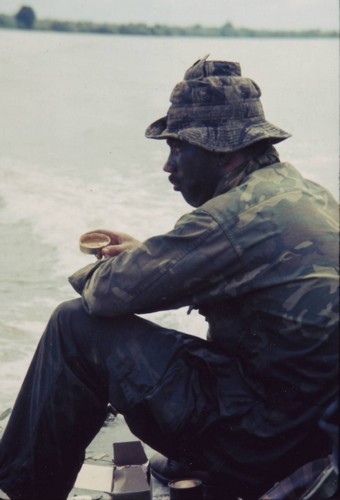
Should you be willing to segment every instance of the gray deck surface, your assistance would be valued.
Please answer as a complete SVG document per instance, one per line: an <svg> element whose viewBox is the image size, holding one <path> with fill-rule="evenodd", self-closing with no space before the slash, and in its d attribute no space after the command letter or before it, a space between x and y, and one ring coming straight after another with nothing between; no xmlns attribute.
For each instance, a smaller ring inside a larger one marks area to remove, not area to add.
<svg viewBox="0 0 340 500"><path fill-rule="evenodd" d="M113 471L113 443L132 441L139 441L129 430L122 416L119 415L114 418L108 418L98 434L90 444L86 451L86 456L83 468L78 476L78 480L68 496L68 500L112 500L113 496L110 494ZM151 479L150 500L169 500L169 495L168 488L164 486L152 477ZM149 458L156 452L144 444L144 450L148 458ZM5 426L5 421L9 417L2 419L0 427L0 440ZM0 499L8 499L8 496L0 489ZM80 487L85 481L87 487Z"/></svg>
<svg viewBox="0 0 340 500"><path fill-rule="evenodd" d="M110 489L110 485L107 478L111 478L113 471L113 442L139 441L129 430L122 417L119 415L113 419L108 419L105 424L86 450L86 456L83 469L79 475L75 486L70 493L68 500L84 497L88 500L112 500L112 495L109 494ZM164 486L153 477L151 479L150 500L169 500L169 493L168 488ZM144 449L148 459L156 452L144 444ZM86 488L80 487L86 482ZM92 483L90 489L87 483ZM91 482L92 474L95 479ZM103 467L105 474L103 479Z"/></svg>

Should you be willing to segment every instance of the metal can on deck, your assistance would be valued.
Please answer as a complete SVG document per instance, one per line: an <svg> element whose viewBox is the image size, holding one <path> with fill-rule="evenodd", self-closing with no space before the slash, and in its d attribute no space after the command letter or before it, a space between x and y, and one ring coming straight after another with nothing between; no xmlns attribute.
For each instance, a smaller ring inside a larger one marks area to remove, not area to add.
<svg viewBox="0 0 340 500"><path fill-rule="evenodd" d="M170 493L170 500L203 500L203 489L201 480L188 478L188 479L174 480L168 483Z"/></svg>

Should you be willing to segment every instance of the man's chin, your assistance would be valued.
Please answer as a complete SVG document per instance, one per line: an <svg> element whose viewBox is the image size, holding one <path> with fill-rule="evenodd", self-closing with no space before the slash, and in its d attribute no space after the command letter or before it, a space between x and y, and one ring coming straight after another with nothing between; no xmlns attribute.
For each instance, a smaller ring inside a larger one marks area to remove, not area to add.
<svg viewBox="0 0 340 500"><path fill-rule="evenodd" d="M181 192L182 196L185 201L191 206L195 208L199 207L202 204L201 201L196 200L191 197L186 196L181 190Z"/></svg>

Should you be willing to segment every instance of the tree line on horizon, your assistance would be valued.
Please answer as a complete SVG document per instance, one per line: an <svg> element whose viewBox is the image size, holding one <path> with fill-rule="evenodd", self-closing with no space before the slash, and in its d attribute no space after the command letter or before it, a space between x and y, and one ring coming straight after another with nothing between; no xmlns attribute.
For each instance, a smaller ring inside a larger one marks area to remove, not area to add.
<svg viewBox="0 0 340 500"><path fill-rule="evenodd" d="M0 14L0 28L63 32L78 33L110 34L115 35L166 36L182 36L187 37L191 36L202 37L290 37L308 38L319 37L338 37L339 33L335 31L324 31L317 29L311 29L302 31L286 30L258 30L247 28L235 28L232 23L226 22L222 27L206 27L199 24L185 27L173 26L160 24L150 25L143 23L112 24L104 23L97 23L80 21L78 22L47 19L43 20L38 20L35 11L29 6L23 5L14 16Z"/></svg>

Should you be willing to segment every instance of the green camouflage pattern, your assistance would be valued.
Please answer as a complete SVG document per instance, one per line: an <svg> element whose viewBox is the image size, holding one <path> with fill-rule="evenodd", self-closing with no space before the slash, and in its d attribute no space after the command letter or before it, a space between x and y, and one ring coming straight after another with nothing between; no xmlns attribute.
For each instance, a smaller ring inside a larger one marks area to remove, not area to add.
<svg viewBox="0 0 340 500"><path fill-rule="evenodd" d="M176 85L170 97L171 105L166 116L151 124L146 131L146 137L156 139L176 138L204 148L211 151L228 152L234 151L264 139L274 144L291 136L287 132L266 121L260 100L261 92L257 84L250 79L241 76L241 69L238 63L219 61L208 61L204 58L195 63L186 73L183 81Z"/></svg>
<svg viewBox="0 0 340 500"><path fill-rule="evenodd" d="M236 178L225 177L219 185L214 197L202 206L183 216L169 233L149 238L138 248L82 269L71 277L71 283L83 297L84 306L90 315L115 316L133 313L143 313L182 307L196 308L205 316L209 326L208 337L220 352L239 360L242 376L257 397L251 410L243 417L242 424L250 433L265 436L286 431L313 417L337 392L338 264L338 204L326 190L301 176L293 166L287 163L270 164L275 155L271 147L265 155L243 167L243 176L233 188ZM220 410L223 417L223 400Z"/></svg>

